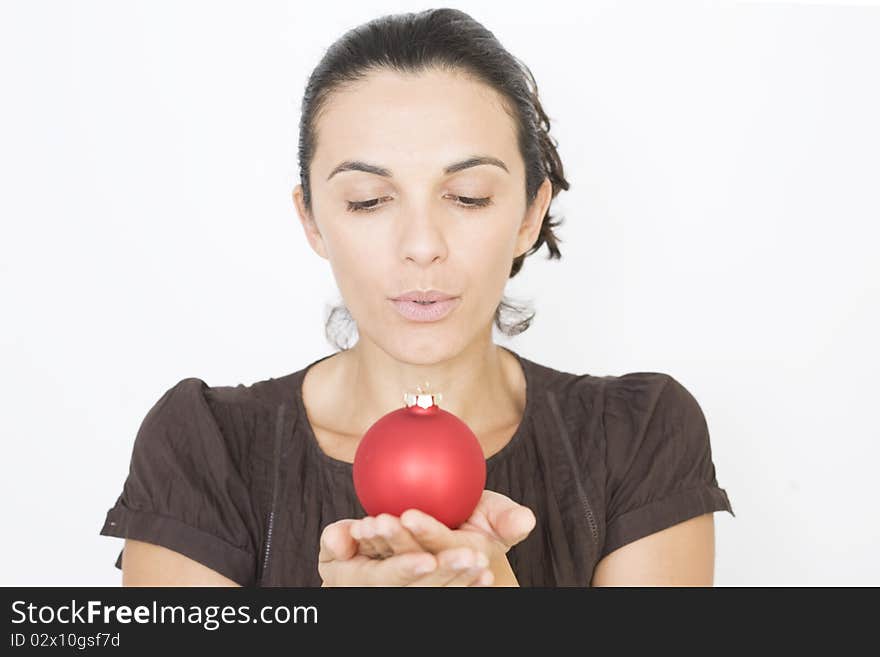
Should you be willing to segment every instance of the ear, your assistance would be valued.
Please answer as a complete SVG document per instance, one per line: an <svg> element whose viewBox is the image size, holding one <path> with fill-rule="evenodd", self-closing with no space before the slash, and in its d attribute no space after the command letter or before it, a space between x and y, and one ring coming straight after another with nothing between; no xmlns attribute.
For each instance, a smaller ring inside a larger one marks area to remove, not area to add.
<svg viewBox="0 0 880 657"><path fill-rule="evenodd" d="M530 249L537 240L544 219L552 199L552 184L549 177L545 177L526 213L518 233L515 253L514 257L518 257Z"/></svg>
<svg viewBox="0 0 880 657"><path fill-rule="evenodd" d="M306 237L312 249L320 256L326 259L328 258L323 238L315 220L305 207L302 184L298 184L294 189L292 194L295 207Z"/></svg>

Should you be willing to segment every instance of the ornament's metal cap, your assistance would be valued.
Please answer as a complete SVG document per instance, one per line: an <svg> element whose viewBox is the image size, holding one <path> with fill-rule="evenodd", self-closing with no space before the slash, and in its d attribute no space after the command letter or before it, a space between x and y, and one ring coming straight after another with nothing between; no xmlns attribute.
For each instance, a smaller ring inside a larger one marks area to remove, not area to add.
<svg viewBox="0 0 880 657"><path fill-rule="evenodd" d="M428 392L428 385L426 381L426 386L424 391L421 386L417 386L417 393L410 392L404 393L403 398L407 408L416 405L422 408L426 409L434 405L439 405L439 402L442 398L442 394L438 392Z"/></svg>

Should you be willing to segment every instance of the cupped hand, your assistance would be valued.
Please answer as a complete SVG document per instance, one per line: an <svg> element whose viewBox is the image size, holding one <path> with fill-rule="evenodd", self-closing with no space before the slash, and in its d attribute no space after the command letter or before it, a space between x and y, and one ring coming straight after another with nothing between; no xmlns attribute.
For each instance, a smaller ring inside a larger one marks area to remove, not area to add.
<svg viewBox="0 0 880 657"><path fill-rule="evenodd" d="M325 527L321 535L318 568L323 587L358 586L448 586L452 587L489 586L493 582L488 559L466 547L456 547L439 551L436 555L419 549L381 559L375 558L359 553L359 544L349 531L355 519L342 519Z"/></svg>
<svg viewBox="0 0 880 657"><path fill-rule="evenodd" d="M358 554L374 558L383 559L416 551L426 551L435 554L443 550L458 547L466 547L486 556L491 562L506 554L509 549L526 538L536 526L536 517L530 509L495 491L484 490L474 512L462 525L453 530L431 516L417 509L406 509L399 518L390 514L368 516L352 522L350 529L351 536L358 541Z"/></svg>

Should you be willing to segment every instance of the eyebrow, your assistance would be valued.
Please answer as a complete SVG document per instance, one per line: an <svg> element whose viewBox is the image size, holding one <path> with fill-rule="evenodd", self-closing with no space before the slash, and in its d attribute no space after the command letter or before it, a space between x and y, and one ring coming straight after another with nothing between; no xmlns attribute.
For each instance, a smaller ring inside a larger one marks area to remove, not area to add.
<svg viewBox="0 0 880 657"><path fill-rule="evenodd" d="M500 167L509 174L509 170L503 161L497 158L490 156L474 156L464 160L458 161L444 167L443 173L447 175L472 167L482 165L490 165ZM349 171L360 171L386 177L392 177L392 173L389 169L361 161L354 160L354 161L349 160L341 163L333 169L327 179L328 180L338 173Z"/></svg>

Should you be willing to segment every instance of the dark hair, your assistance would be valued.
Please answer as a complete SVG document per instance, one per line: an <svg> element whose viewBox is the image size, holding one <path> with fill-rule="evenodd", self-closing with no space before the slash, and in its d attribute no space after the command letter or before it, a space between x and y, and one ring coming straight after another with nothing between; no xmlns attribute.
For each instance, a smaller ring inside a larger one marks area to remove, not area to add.
<svg viewBox="0 0 880 657"><path fill-rule="evenodd" d="M507 51L490 31L466 13L452 8L436 8L418 12L382 16L350 30L329 47L308 80L302 103L298 154L305 209L312 213L309 170L316 148L316 129L317 121L332 92L362 79L374 71L384 69L405 73L418 73L432 68L465 73L496 90L504 101L505 110L516 121L518 147L525 163L527 206L532 203L546 176L552 183L552 197L569 188L557 149L557 142L549 134L550 122L538 98L537 84L529 68L519 59ZM554 221L549 209L543 219L538 237L530 249L513 259L509 279L521 270L525 258L546 244L549 251L548 259L562 257L557 244L562 241L553 231L563 220ZM495 311L495 325L507 336L519 334L528 328L535 313L511 322L506 321L505 313L519 314L525 309L503 299ZM326 321L325 331L329 340L341 349L348 348L337 339L337 333L346 333L346 324L354 322L343 304L332 309Z"/></svg>

